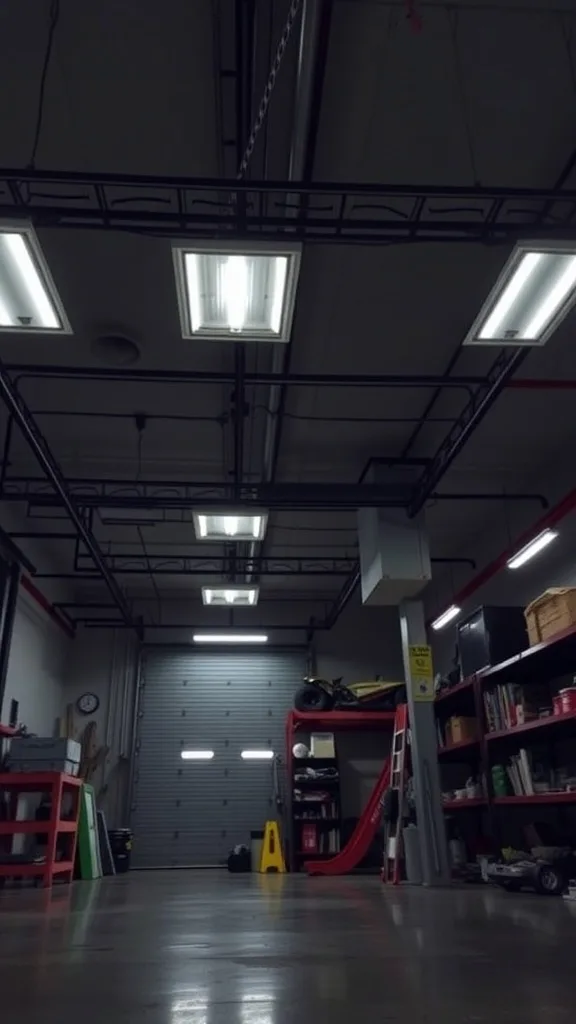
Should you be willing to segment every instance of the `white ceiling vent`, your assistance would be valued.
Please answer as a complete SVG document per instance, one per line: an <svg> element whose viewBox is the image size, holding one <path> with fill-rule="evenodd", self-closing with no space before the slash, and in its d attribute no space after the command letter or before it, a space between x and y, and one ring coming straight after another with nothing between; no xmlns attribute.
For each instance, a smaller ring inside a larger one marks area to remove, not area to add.
<svg viewBox="0 0 576 1024"><path fill-rule="evenodd" d="M262 242L256 246L237 242L230 246L225 242L209 243L196 241L188 245L172 244L182 336L187 339L203 339L208 340L289 342L294 309L300 260L300 246L279 247Z"/></svg>
<svg viewBox="0 0 576 1024"><path fill-rule="evenodd" d="M568 313L576 300L576 243L535 242L517 244L464 341L463 345L514 346L543 346Z"/></svg>

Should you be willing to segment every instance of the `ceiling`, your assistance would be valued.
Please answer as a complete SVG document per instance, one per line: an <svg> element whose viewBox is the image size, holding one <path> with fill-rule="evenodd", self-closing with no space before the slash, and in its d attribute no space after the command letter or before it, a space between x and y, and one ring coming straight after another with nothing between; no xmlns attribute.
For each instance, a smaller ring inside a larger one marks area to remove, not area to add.
<svg viewBox="0 0 576 1024"><path fill-rule="evenodd" d="M356 485L369 459L417 459L416 464L379 468L384 480L414 487L470 399L470 387L355 386L245 384L240 451L234 393L240 374L486 377L499 352L459 347L514 243L514 232L421 240L417 234L353 245L333 236L305 241L291 346L247 345L239 368L238 346L181 339L168 233L145 224L54 222L55 192L36 184L37 233L74 331L70 337L0 335L0 353L64 477L131 611L155 626L175 621L183 602L197 618L200 585L251 571L260 579L259 623L300 624L329 619L355 570L357 540L355 507L342 508L342 492L304 508L302 498L271 509L269 532L261 549L198 545L193 538L192 497L217 498L219 485ZM426 217L456 221L478 217L478 189L571 190L576 184L573 127L576 110L576 0L438 3L417 1L320 0L304 3L293 28L247 171L247 180L323 182L408 186L429 196ZM93 175L135 176L228 179L232 188L289 8L288 0L164 0L41 3L31 12L17 0L7 0L0 10L0 115L3 126L3 168L74 174L72 203ZM543 349L528 352L431 490L431 494L492 494L484 500L425 498L424 507L433 558L476 558L482 531L535 522L541 511L537 500L514 501L514 493L553 493L554 468L576 433L576 413L571 390L515 388L514 379L576 379L575 314L571 315ZM13 430L3 478L3 523L37 567L39 582L66 586L67 612L73 619L119 620L114 601L21 434ZM567 230L541 202L523 198L516 237L525 237L524 223ZM125 337L136 345L137 361L123 370L97 341L111 335ZM298 203L299 216L328 216L326 197L316 191ZM472 190L458 205L433 189ZM375 216L373 196L355 207L355 216ZM229 378L200 383L184 376L200 371ZM435 568L465 580L469 565Z"/></svg>

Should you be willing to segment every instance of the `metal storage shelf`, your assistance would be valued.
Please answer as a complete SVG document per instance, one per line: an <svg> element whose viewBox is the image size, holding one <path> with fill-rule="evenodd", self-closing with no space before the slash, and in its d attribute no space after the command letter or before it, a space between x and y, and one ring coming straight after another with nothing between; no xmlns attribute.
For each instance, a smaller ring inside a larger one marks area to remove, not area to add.
<svg viewBox="0 0 576 1024"><path fill-rule="evenodd" d="M11 819L0 823L0 836L7 838L19 834L46 834L46 857L42 862L22 863L12 862L0 863L0 879L26 877L41 877L44 887L51 887L55 876L67 876L67 881L72 882L74 870L82 779L54 771L29 773L15 772L0 774L0 789L11 793ZM16 819L17 798L20 793L46 793L50 795L50 819L41 821ZM62 812L63 795L65 791L73 792L72 819L64 818ZM57 859L60 835L67 835L65 859Z"/></svg>
<svg viewBox="0 0 576 1024"><path fill-rule="evenodd" d="M308 727L313 730L317 729L330 730L341 728L373 728L378 729L385 723L389 723L391 728L393 726L395 711L385 712L381 711L363 712L332 711L316 712L299 712L294 710L289 713L288 729L291 721L293 730L302 729Z"/></svg>
<svg viewBox="0 0 576 1024"><path fill-rule="evenodd" d="M46 834L50 832L52 826L49 821L40 821L25 819L23 820L0 821L0 835L31 834ZM56 833L75 833L77 829L77 825L76 821L62 820L56 823Z"/></svg>
<svg viewBox="0 0 576 1024"><path fill-rule="evenodd" d="M42 876L46 877L47 868L50 867L50 872L51 876L63 874L69 874L71 879L74 869L74 861L56 861L52 864L44 863L39 863L4 865L0 865L0 878L5 877L25 877ZM47 885L46 880L43 885Z"/></svg>
<svg viewBox="0 0 576 1024"><path fill-rule="evenodd" d="M501 730L485 733L486 741L508 738L520 734L543 728L548 728L572 721L576 720L576 712L570 712L557 715L552 714L546 717L540 718L506 730Z"/></svg>
<svg viewBox="0 0 576 1024"><path fill-rule="evenodd" d="M479 671L478 678L483 682L530 682L539 679L544 675L549 679L568 673L576 667L576 627L570 627L549 639L531 647L498 665Z"/></svg>
<svg viewBox="0 0 576 1024"><path fill-rule="evenodd" d="M476 677L473 676L466 679L454 686L442 692L435 697L435 702L438 703L445 701L457 695L467 691L472 691Z"/></svg>
<svg viewBox="0 0 576 1024"><path fill-rule="evenodd" d="M576 803L576 791L574 792L554 792L530 795L498 797L493 799L492 803L496 805L529 804L542 804L546 803L551 804Z"/></svg>
<svg viewBox="0 0 576 1024"><path fill-rule="evenodd" d="M443 806L445 810L461 810L480 807L488 805L488 799L483 797L456 800L456 799L444 801Z"/></svg>
<svg viewBox="0 0 576 1024"><path fill-rule="evenodd" d="M480 730L484 729L485 715L483 692L485 688L502 683L550 682L562 675L576 671L576 627L571 627L546 641L534 646L495 666L480 671L437 698L435 704L442 708L443 702L455 694L471 690L474 701L474 712ZM459 752L478 750L479 770L489 777L494 751L493 742L515 739L539 739L543 731L558 729L561 736L564 729L572 727L576 737L576 711L558 715L551 715L509 728L492 732L482 732L477 740L452 745L438 750L439 760L457 758ZM576 804L576 792L559 792L528 795L511 795L496 797L489 793L486 797L469 800L449 800L444 802L444 811L453 811L476 808L490 809L504 806Z"/></svg>
<svg viewBox="0 0 576 1024"><path fill-rule="evenodd" d="M475 739L462 741L457 743L448 745L438 749L438 757L447 757L455 753L479 746L479 739Z"/></svg>

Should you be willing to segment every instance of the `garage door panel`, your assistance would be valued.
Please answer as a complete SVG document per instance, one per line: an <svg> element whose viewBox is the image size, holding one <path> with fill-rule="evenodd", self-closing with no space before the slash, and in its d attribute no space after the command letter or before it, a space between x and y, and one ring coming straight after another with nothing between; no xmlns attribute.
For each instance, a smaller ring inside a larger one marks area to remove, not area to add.
<svg viewBox="0 0 576 1024"><path fill-rule="evenodd" d="M275 814L272 761L242 761L241 750L270 749L283 756L285 718L305 668L304 651L241 653L212 653L166 649L148 650L144 661L134 785L132 823L135 831L134 864L141 867L223 863L234 844L249 841L250 830L262 828L265 820ZM214 758L208 762L181 759L182 750L214 750Z"/></svg>

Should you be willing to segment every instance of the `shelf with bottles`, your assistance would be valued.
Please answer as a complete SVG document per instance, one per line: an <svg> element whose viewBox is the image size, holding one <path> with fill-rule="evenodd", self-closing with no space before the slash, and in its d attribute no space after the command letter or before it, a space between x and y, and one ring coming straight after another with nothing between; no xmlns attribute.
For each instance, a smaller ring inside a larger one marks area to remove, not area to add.
<svg viewBox="0 0 576 1024"><path fill-rule="evenodd" d="M545 746L522 746L513 753L508 753L489 768L494 802L511 798L543 798L543 803L547 800L568 795L574 797L576 790L576 763L565 763L572 756L562 749L558 756L549 744Z"/></svg>

